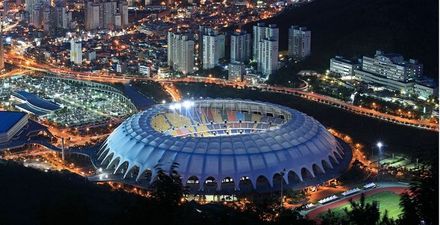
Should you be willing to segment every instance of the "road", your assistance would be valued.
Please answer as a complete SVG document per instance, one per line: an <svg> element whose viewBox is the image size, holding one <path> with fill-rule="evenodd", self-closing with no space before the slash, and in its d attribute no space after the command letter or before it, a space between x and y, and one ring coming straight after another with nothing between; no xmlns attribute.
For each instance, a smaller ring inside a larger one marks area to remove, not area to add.
<svg viewBox="0 0 440 225"><path fill-rule="evenodd" d="M425 129L439 132L439 124L426 120L420 120L410 119L388 114L354 105L332 97L326 96L311 92L307 92L299 89L277 86L266 85L266 84L255 86L250 85L240 82L233 82L217 78L203 77L191 77L167 79L158 79L146 77L132 76L120 76L104 72L97 73L73 71L67 68L61 68L46 64L38 63L19 55L13 53L14 51L10 51L4 55L7 62L28 70L51 73L58 76L68 78L91 81L110 83L126 83L133 81L141 80L159 82L172 97L174 101L180 100L181 96L178 90L172 84L181 82L213 84L236 88L252 88L267 92L287 94L304 98L313 101L329 105L357 114L374 118L393 123Z"/></svg>

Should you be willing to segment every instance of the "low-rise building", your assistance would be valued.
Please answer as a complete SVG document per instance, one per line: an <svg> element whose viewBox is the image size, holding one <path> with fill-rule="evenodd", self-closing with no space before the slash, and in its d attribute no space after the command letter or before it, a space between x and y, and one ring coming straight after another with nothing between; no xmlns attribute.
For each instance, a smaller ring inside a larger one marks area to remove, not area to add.
<svg viewBox="0 0 440 225"><path fill-rule="evenodd" d="M244 79L242 79L245 69L245 67L243 63L230 63L228 67L228 80L231 81L240 82Z"/></svg>
<svg viewBox="0 0 440 225"><path fill-rule="evenodd" d="M8 142L11 138L15 136L28 122L29 115L23 112L1 111L0 112L0 118L2 122L0 124L0 143Z"/></svg>
<svg viewBox="0 0 440 225"><path fill-rule="evenodd" d="M397 80L393 80L383 76L377 75L361 70L354 70L354 76L356 79L365 83L377 85L382 86L388 89L392 90L399 91L402 93L408 93L412 91L413 90L414 82L404 82Z"/></svg>
<svg viewBox="0 0 440 225"><path fill-rule="evenodd" d="M330 73L343 77L352 77L354 74L354 70L356 69L360 69L361 65L358 61L354 61L344 58L340 56L334 56L336 57L330 59Z"/></svg>
<svg viewBox="0 0 440 225"><path fill-rule="evenodd" d="M402 55L391 53L385 53L381 51L377 51L373 58L365 56L362 59L361 67L357 69L353 69L354 77L359 81L377 86L380 86L392 90L399 91L405 94L415 94L419 97L425 98L429 93L433 93L433 89L431 90L429 86L424 85L420 82L416 81L422 77L423 69L423 65L412 59L406 61Z"/></svg>
<svg viewBox="0 0 440 225"><path fill-rule="evenodd" d="M415 83L414 86L413 90L414 94L418 96L419 99L426 100L430 97L435 94L435 89L433 86L425 84L417 83Z"/></svg>
<svg viewBox="0 0 440 225"><path fill-rule="evenodd" d="M151 68L149 66L143 65L140 64L138 68L138 72L142 75L144 75L148 77L152 76L151 75Z"/></svg>

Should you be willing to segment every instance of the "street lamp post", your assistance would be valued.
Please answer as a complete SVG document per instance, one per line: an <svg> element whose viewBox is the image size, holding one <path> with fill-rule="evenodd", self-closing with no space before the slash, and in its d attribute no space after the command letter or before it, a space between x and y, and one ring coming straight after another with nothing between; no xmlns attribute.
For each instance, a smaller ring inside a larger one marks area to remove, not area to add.
<svg viewBox="0 0 440 225"><path fill-rule="evenodd" d="M379 151L378 154L378 161L379 171L381 167L380 159L381 161L381 155L382 151L383 143L379 141L376 145L377 146Z"/></svg>
<svg viewBox="0 0 440 225"><path fill-rule="evenodd" d="M284 176L286 169L284 169L280 172L281 178L280 193L280 198L281 196L280 203L280 208L282 211L283 207L283 190Z"/></svg>
<svg viewBox="0 0 440 225"><path fill-rule="evenodd" d="M376 145L378 149L378 179L380 178L381 168L381 158L383 143L379 141Z"/></svg>

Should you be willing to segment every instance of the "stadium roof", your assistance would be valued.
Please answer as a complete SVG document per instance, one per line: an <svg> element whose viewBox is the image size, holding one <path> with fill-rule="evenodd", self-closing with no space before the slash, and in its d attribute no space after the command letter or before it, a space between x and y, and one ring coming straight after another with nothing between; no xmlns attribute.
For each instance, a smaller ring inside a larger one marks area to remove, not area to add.
<svg viewBox="0 0 440 225"><path fill-rule="evenodd" d="M259 177L264 176L272 186L272 178L284 169L298 177L302 182L309 175L313 177L324 171L330 173L330 168L337 168L344 167L342 160L351 156L344 156L345 152L339 141L326 130L319 122L299 111L282 106L269 103L240 100L197 100L191 107L197 108L201 105L220 108L233 107L237 110L258 111L265 115L269 112L273 112L277 115L287 115L285 122L277 127L268 129L264 131L242 134L205 137L198 137L188 136L184 137L168 135L154 129L151 124L152 118L175 107L171 104L158 105L132 116L115 129L106 141L99 155L103 165L114 173L122 170L125 178L134 169L140 171L135 175L138 181L146 171L151 171L153 180L155 177L155 166L159 165L167 172L175 162L179 165L178 171L184 183L193 176L202 182L211 177L219 182L229 177L238 182L244 177L248 177L255 186Z"/></svg>
<svg viewBox="0 0 440 225"><path fill-rule="evenodd" d="M6 132L11 128L27 114L23 112L5 111L0 111L0 133L2 133Z"/></svg>

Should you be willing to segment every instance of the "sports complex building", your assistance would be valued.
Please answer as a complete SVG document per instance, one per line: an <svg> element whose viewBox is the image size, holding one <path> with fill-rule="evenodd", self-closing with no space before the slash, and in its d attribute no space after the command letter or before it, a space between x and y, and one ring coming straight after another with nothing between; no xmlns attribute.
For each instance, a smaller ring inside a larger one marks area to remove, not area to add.
<svg viewBox="0 0 440 225"><path fill-rule="evenodd" d="M20 104L16 104L15 107L21 111L36 115L37 116L41 116L52 113L53 112L61 108L59 105L53 102L44 99L34 94L24 91L17 91L11 95L11 98L20 102Z"/></svg>
<svg viewBox="0 0 440 225"><path fill-rule="evenodd" d="M50 133L46 127L30 119L29 118L29 114L23 112L9 111L0 111L0 151L7 150L18 149L30 144L46 144L45 137L51 137Z"/></svg>
<svg viewBox="0 0 440 225"><path fill-rule="evenodd" d="M147 187L154 181L157 173L155 168L160 167L167 172L175 164L183 182L192 193L223 193L280 190L281 182L287 187L297 189L312 185L319 184L338 176L347 169L352 156L351 148L343 142L330 134L318 121L296 110L271 103L231 99L210 99L158 105L130 117L112 132L98 153L98 165L107 176L100 180L115 180Z"/></svg>

